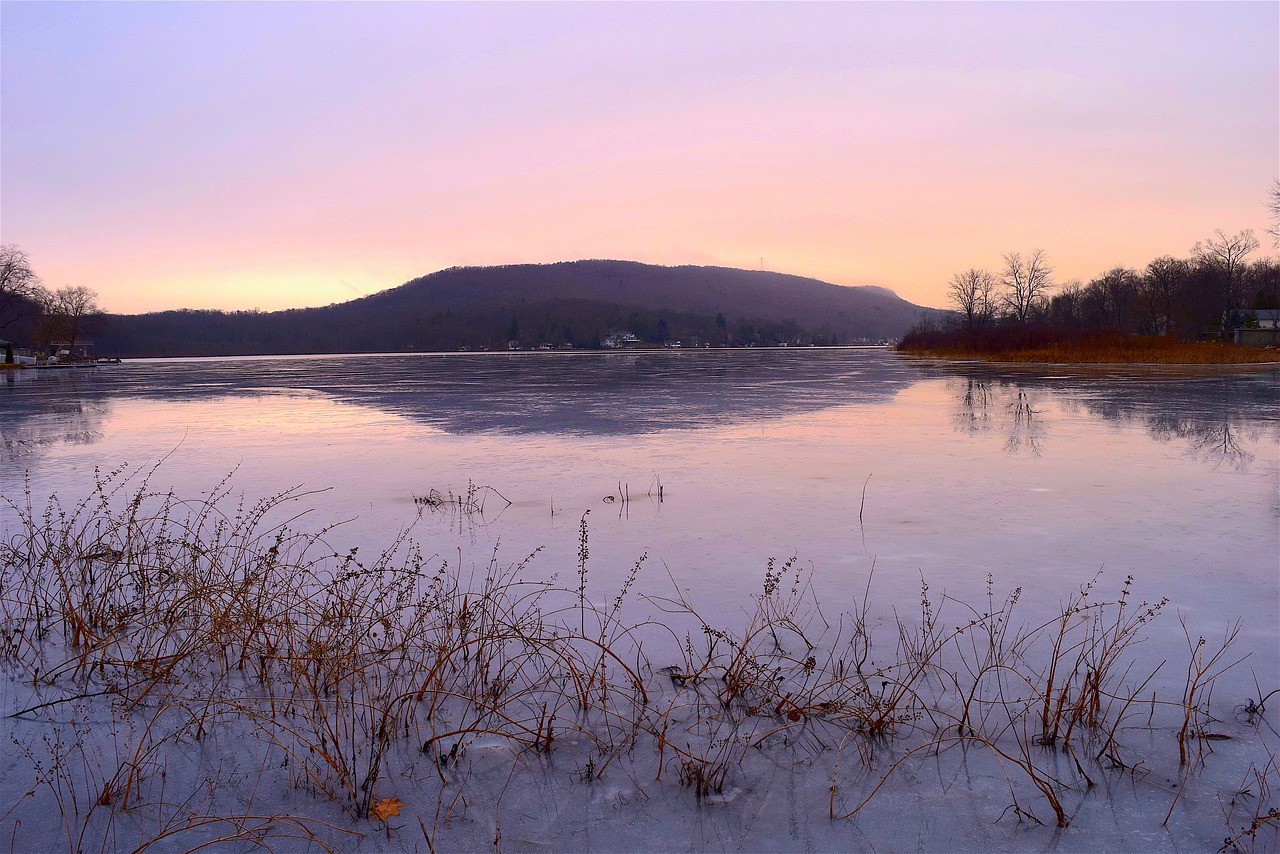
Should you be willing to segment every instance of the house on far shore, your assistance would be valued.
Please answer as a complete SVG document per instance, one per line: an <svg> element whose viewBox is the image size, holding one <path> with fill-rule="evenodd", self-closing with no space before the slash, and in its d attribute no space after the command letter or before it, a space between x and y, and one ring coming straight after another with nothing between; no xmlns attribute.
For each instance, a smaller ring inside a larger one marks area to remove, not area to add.
<svg viewBox="0 0 1280 854"><path fill-rule="evenodd" d="M607 349L621 349L637 347L641 344L640 338L633 333L628 331L612 333L601 340L601 346Z"/></svg>
<svg viewBox="0 0 1280 854"><path fill-rule="evenodd" d="M1233 309L1224 315L1224 338L1239 344L1251 346L1280 346L1280 309Z"/></svg>
<svg viewBox="0 0 1280 854"><path fill-rule="evenodd" d="M91 339L78 339L73 343L67 340L54 340L49 343L49 355L63 361L82 361L94 359L95 341Z"/></svg>
<svg viewBox="0 0 1280 854"><path fill-rule="evenodd" d="M45 353L31 350L27 348L15 346L13 342L0 338L0 364L7 367L20 366L33 366L44 362L47 358Z"/></svg>

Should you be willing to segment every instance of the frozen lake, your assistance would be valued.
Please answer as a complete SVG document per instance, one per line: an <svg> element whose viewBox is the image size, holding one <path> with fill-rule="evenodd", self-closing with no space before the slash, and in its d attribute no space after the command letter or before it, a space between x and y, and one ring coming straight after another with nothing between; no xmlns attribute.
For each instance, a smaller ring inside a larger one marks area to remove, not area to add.
<svg viewBox="0 0 1280 854"><path fill-rule="evenodd" d="M576 571L580 519L589 511L591 582L597 598L611 599L642 555L631 618L660 617L645 595L670 596L674 586L706 613L730 618L751 602L770 557L809 566L823 607L837 614L865 590L872 567L872 618L882 622L918 608L922 578L934 600L984 601L990 573L997 597L1022 586L1025 618L1047 617L1101 568L1098 588L1113 596L1129 574L1140 599L1171 601L1137 652L1141 661L1171 661L1161 677L1176 690L1187 651L1179 614L1193 633L1220 637L1230 620L1244 621L1236 651L1250 657L1218 683L1225 705L1280 685L1280 380L1275 370L982 366L909 360L878 349L585 354L464 354L139 361L87 371L10 372L0 384L0 492L78 498L91 491L95 468L144 470L162 459L151 485L197 498L232 472L233 485L252 499L297 486L313 491L302 526L344 522L327 537L333 544L374 550L408 527L429 553L479 572L496 552L510 564L541 547L528 572L569 577ZM415 502L431 494L466 495L469 483L483 488L484 512L460 513Z"/></svg>
<svg viewBox="0 0 1280 854"><path fill-rule="evenodd" d="M799 559L833 590L861 584L874 557L877 590L895 604L914 600L921 578L962 596L981 591L989 571L1001 590L1021 585L1046 591L1054 602L1100 568L1116 583L1132 573L1143 596L1167 596L1198 625L1244 617L1257 663L1276 673L1280 583L1280 380L1274 370L1240 372L965 366L909 361L876 349L544 355L419 355L142 361L88 371L22 372L0 385L4 455L0 490L14 496L29 476L33 496L79 497L90 490L94 468L145 467L165 457L154 484L196 497L234 470L234 484L253 498L294 486L329 490L311 499L314 525L351 519L332 539L375 548L409 524L430 550L485 564L497 540L511 562L542 546L538 563L549 572L575 564L579 518L588 510L595 572L607 589L645 552L651 569L640 582L667 586L667 571L702 604L731 606L756 589L768 557ZM422 513L413 500L432 491L465 493L469 482L494 488L512 504L488 500L485 514L461 525L447 513Z"/></svg>

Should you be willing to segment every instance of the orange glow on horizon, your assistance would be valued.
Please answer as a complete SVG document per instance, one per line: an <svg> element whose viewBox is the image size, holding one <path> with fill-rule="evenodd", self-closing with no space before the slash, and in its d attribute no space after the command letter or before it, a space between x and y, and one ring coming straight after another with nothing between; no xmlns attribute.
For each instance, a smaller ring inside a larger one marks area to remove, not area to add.
<svg viewBox="0 0 1280 854"><path fill-rule="evenodd" d="M340 303L447 267L603 258L770 269L848 285L875 284L922 305L945 306L947 279L967 267L998 268L1005 252L1046 249L1058 282L1091 278L1117 265L1141 268L1160 255L1182 256L1216 229L1266 231L1265 201L1280 145L1280 8L1272 4L862 4L706 6L199 5L77 6L75 16L42 4L7 5L3 33L3 241L20 244L47 285L90 285L108 310L125 313L178 308L275 309ZM74 52L87 38L100 49Z"/></svg>

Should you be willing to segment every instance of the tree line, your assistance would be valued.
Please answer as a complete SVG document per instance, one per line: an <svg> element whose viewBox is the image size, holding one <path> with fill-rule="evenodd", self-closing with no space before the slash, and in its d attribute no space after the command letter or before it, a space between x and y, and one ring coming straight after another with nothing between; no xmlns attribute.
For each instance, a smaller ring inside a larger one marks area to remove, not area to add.
<svg viewBox="0 0 1280 854"><path fill-rule="evenodd" d="M631 332L640 341L653 346L680 339L684 346L767 346L781 342L830 343L837 337L834 333L801 330L793 321L734 321L720 328L714 315L653 310L612 304L577 301L551 301L518 306L498 305L481 310L468 309L362 313L358 307L346 306L266 312L226 312L210 310L176 310L128 316L114 316L98 338L98 352L125 357L156 356L444 351L489 349L506 350L512 342L525 351L547 345L553 348L598 349L612 332Z"/></svg>
<svg viewBox="0 0 1280 854"><path fill-rule="evenodd" d="M84 285L70 285L51 290L47 288L32 268L26 252L12 244L0 245L0 339L25 342L46 352L54 347L74 353L78 345L102 328L105 317L94 290Z"/></svg>
<svg viewBox="0 0 1280 854"><path fill-rule="evenodd" d="M1004 255L999 270L971 268L954 275L948 284L948 297L956 313L953 325L972 332L993 326L1034 323L1072 330L1105 330L1175 336L1188 340L1217 335L1249 324L1249 312L1280 308L1280 260L1269 258L1249 260L1260 244L1250 229L1231 235L1219 230L1212 237L1194 244L1189 257L1161 256L1140 270L1117 265L1085 283L1077 279L1056 285L1046 251L1039 248L1026 255L1015 251ZM1273 194L1273 211L1280 210L1280 189Z"/></svg>

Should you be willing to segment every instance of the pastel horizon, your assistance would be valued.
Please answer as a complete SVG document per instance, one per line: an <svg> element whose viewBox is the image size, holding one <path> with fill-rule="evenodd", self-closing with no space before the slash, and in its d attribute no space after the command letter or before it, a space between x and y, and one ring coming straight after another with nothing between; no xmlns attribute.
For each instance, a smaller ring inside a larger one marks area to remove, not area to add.
<svg viewBox="0 0 1280 854"><path fill-rule="evenodd" d="M343 302L446 267L603 258L770 269L847 285L879 284L920 305L945 306L947 279L962 268L998 266L1003 252L1046 249L1059 281L1090 278L1115 265L1138 267L1163 254L1182 256L1216 230L1265 232L1267 192L1280 169L1280 6L1269 3L1035 4L107 4L7 2L0 3L0 208L3 242L22 246L47 286L92 286L108 311L127 313L176 308L275 309Z"/></svg>

